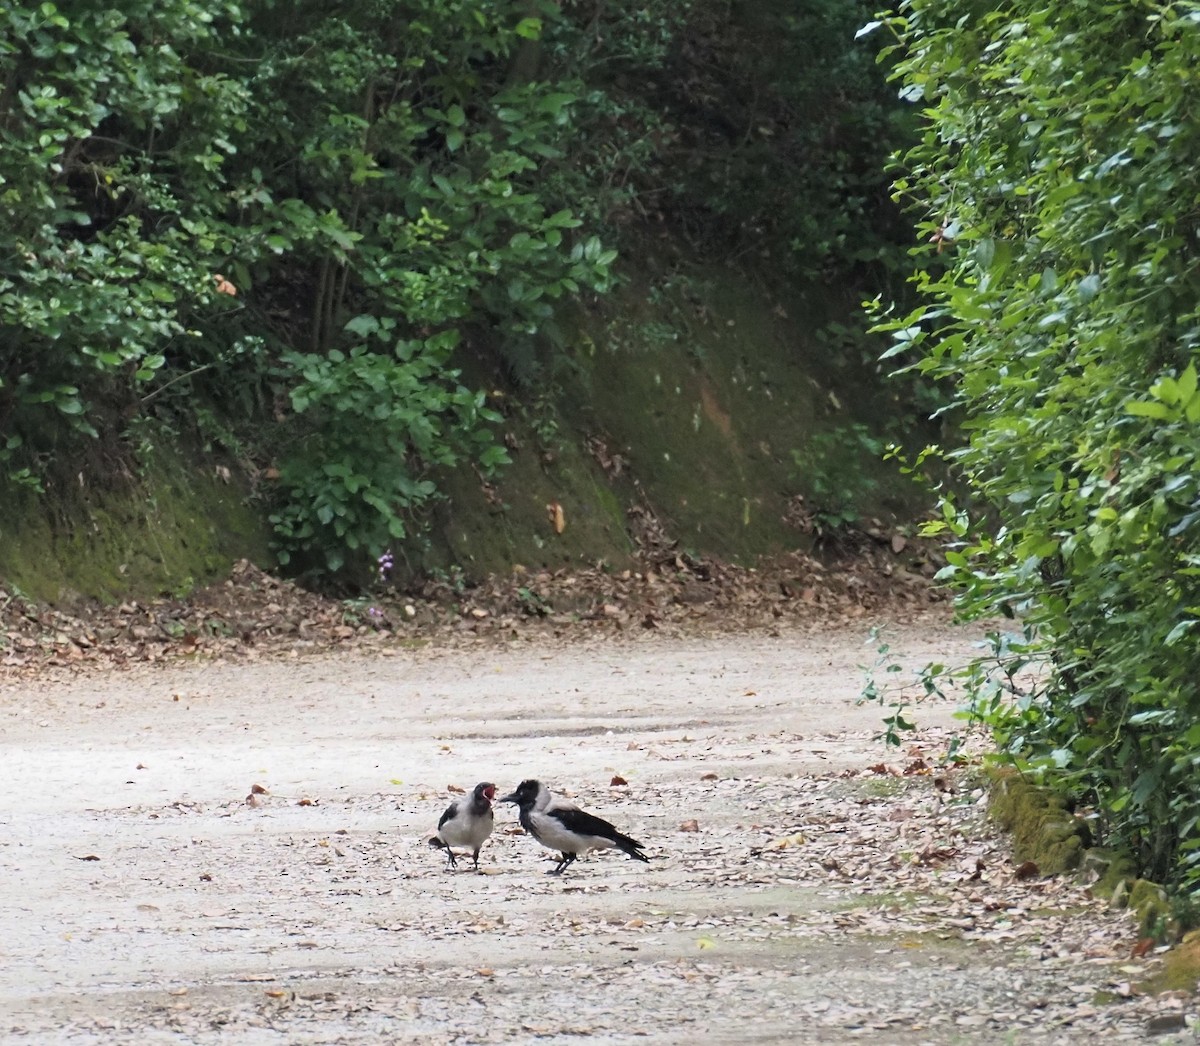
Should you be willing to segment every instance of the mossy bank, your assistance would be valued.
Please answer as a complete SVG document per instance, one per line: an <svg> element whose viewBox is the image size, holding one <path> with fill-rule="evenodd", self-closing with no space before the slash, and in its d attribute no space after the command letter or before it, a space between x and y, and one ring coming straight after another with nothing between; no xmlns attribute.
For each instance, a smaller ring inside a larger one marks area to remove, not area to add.
<svg viewBox="0 0 1200 1046"><path fill-rule="evenodd" d="M628 565L648 526L686 552L744 562L813 543L804 511L820 511L829 491L863 517L903 517L916 511L915 491L864 447L858 432L888 434L891 409L884 386L869 366L845 363L828 345L855 306L833 294L784 295L753 275L726 268L694 269L634 274L615 297L594 308L577 307L564 317L524 370L480 343L460 349L464 379L488 391L489 401L504 416L501 425L512 463L490 478L467 466L435 476L442 494L420 539L395 548L399 577L454 568L470 579L515 567L553 568L602 562L618 569ZM141 453L135 477L99 469L80 475L74 488L12 497L0 525L0 579L33 597L51 602L181 593L224 572L239 557L274 567L270 544L271 460L238 464L176 444ZM796 516L797 495L807 507Z"/></svg>

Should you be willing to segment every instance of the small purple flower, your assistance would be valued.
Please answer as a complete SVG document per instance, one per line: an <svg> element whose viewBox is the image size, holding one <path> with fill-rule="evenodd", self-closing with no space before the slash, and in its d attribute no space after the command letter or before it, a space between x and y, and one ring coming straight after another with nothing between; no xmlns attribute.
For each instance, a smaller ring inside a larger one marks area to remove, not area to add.
<svg viewBox="0 0 1200 1046"><path fill-rule="evenodd" d="M373 618L378 618L382 616L380 610L376 607L373 606L368 609L368 615Z"/></svg>
<svg viewBox="0 0 1200 1046"><path fill-rule="evenodd" d="M377 560L377 573L380 581L386 581L394 566L394 559L390 549L381 554Z"/></svg>

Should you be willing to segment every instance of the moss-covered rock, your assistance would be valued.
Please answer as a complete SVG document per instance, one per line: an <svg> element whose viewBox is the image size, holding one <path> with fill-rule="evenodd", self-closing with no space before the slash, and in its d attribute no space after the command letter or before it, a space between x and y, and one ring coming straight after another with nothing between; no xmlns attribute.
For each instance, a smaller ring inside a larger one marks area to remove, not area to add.
<svg viewBox="0 0 1200 1046"><path fill-rule="evenodd" d="M1153 937L1160 940L1175 936L1172 932L1172 914L1170 900L1165 890L1157 884L1141 878L1131 881L1128 894L1128 907L1137 913L1140 931L1143 937Z"/></svg>
<svg viewBox="0 0 1200 1046"><path fill-rule="evenodd" d="M1087 826L1070 812L1066 798L1049 788L1035 784L1014 771L996 771L992 777L990 812L995 821L1012 835L1014 857L1018 862L1033 861L1043 875L1060 874L1078 867L1091 840Z"/></svg>
<svg viewBox="0 0 1200 1046"><path fill-rule="evenodd" d="M1080 872L1092 876L1092 892L1099 897L1114 899L1113 907L1123 907L1127 900L1128 883L1136 877L1136 864L1129 855L1113 850L1098 847L1094 847L1085 854L1080 866Z"/></svg>

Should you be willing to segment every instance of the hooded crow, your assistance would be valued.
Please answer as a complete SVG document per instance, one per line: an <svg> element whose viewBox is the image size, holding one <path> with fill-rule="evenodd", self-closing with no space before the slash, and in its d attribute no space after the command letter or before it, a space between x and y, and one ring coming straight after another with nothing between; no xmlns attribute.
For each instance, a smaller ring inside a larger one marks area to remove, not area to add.
<svg viewBox="0 0 1200 1046"><path fill-rule="evenodd" d="M438 834L430 839L429 845L436 849L445 849L451 867L457 868L456 859L451 847L456 846L473 850L474 868L478 870L479 852L493 829L494 818L492 803L495 797L495 785L489 782L483 782L476 785L471 796L451 803L445 811L438 823Z"/></svg>
<svg viewBox="0 0 1200 1046"><path fill-rule="evenodd" d="M623 834L607 821L584 811L571 802L554 797L548 788L536 780L525 780L511 793L497 800L518 805L520 823L541 845L561 853L557 866L549 874L560 874L581 855L595 849L618 848L632 858L648 863L642 844Z"/></svg>

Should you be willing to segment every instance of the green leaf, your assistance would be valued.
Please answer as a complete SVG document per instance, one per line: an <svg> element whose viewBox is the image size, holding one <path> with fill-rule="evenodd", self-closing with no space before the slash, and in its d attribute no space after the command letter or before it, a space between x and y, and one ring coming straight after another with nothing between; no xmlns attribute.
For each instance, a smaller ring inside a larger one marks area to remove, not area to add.
<svg viewBox="0 0 1200 1046"><path fill-rule="evenodd" d="M543 23L540 18L532 17L525 17L516 26L514 31L517 35L527 39L535 40L541 37Z"/></svg>
<svg viewBox="0 0 1200 1046"><path fill-rule="evenodd" d="M1197 372L1194 364L1189 364L1178 379L1178 392L1179 398L1178 402L1186 404L1194 397L1197 391Z"/></svg>
<svg viewBox="0 0 1200 1046"><path fill-rule="evenodd" d="M380 330L380 324L377 317L367 314L362 314L353 318L345 324L344 329L352 333L364 338L376 333Z"/></svg>
<svg viewBox="0 0 1200 1046"><path fill-rule="evenodd" d="M1171 410L1162 403L1153 401L1133 401L1125 405L1125 412L1132 415L1165 420L1171 416Z"/></svg>

